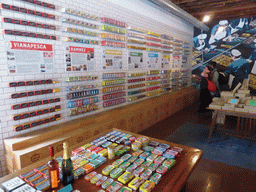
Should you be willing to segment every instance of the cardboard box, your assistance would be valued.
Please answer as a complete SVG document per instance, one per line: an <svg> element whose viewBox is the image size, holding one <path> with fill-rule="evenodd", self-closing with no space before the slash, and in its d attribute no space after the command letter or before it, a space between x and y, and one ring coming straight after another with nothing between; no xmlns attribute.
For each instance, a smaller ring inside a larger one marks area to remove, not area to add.
<svg viewBox="0 0 256 192"><path fill-rule="evenodd" d="M235 111L242 112L250 112L246 109L242 108L235 108Z"/></svg>
<svg viewBox="0 0 256 192"><path fill-rule="evenodd" d="M209 108L214 109L221 109L222 106L213 104L211 104L210 103Z"/></svg>
<svg viewBox="0 0 256 192"><path fill-rule="evenodd" d="M222 99L224 97L234 97L234 93L230 91L222 91L221 94Z"/></svg>

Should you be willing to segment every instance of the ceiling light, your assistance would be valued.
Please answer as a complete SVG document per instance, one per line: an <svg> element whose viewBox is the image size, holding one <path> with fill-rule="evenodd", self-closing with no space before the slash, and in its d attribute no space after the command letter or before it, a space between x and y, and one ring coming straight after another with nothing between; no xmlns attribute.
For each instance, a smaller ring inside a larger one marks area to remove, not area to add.
<svg viewBox="0 0 256 192"><path fill-rule="evenodd" d="M210 18L208 15L203 18L203 22L207 22L211 19Z"/></svg>

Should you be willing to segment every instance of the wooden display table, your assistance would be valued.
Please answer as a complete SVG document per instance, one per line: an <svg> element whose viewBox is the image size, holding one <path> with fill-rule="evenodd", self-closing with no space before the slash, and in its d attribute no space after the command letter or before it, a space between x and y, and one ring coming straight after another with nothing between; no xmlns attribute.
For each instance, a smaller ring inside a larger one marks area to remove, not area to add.
<svg viewBox="0 0 256 192"><path fill-rule="evenodd" d="M211 136L217 126L217 120L219 116L223 116L225 117L226 115L233 116L237 117L237 123L235 128L231 127L223 126L223 128L227 131L226 134L233 136L256 140L256 114L254 113L242 112L227 110L218 109L214 109L208 108L213 111L212 123L211 125L209 134L208 139L208 143L210 142Z"/></svg>
<svg viewBox="0 0 256 192"><path fill-rule="evenodd" d="M150 141L155 141L167 144L171 146L175 146L183 148L181 155L177 159L176 165L169 170L162 178L161 180L152 191L156 192L165 191L179 192L185 185L190 175L201 158L203 153L201 150L181 145L161 140L152 138L149 137ZM94 185L89 182L85 181L84 177L80 177L82 178L77 179L73 185L72 185L74 190L76 189L82 192L86 192L93 191L97 192L101 188ZM30 166L8 175L0 179L0 183L8 180L16 176L18 176L31 170L48 161L43 162L39 163ZM113 130L115 130L130 134L136 137L143 135L141 135L125 131L117 129L113 129L108 131L100 133L99 135L92 137L85 142L81 144L81 146L103 135L104 135ZM117 156L115 160L106 160L108 161L102 165L95 170L98 173L102 173L102 169L108 165L113 163L118 158ZM75 150L72 147L71 150ZM47 190L50 191L52 190Z"/></svg>

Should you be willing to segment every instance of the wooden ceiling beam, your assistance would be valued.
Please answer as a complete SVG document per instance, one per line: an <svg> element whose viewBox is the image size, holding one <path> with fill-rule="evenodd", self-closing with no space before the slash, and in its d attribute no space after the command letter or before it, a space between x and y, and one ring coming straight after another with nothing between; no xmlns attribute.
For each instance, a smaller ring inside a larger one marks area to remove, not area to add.
<svg viewBox="0 0 256 192"><path fill-rule="evenodd" d="M186 3L197 2L197 0L171 0L169 1L177 5Z"/></svg>
<svg viewBox="0 0 256 192"><path fill-rule="evenodd" d="M190 14L195 15L199 15L214 14L225 13L229 13L236 14L237 11L241 11L245 12L249 10L254 10L255 13L256 5L256 4L252 4L254 5L240 6L233 7L218 9L216 9L216 7L209 9L209 11L205 10L206 11L202 11L202 8L201 11L197 11L189 12Z"/></svg>
<svg viewBox="0 0 256 192"><path fill-rule="evenodd" d="M236 2L232 1L224 3L223 2L216 2L214 1L210 3L203 3L200 1L197 3L189 4L185 4L181 6L178 6L189 13L198 12L203 10L206 11L212 10L217 8L218 9L222 11L226 10L231 8L231 9L239 7L243 7L249 8L252 6L256 5L256 4L255 0L248 0L245 2ZM244 9L246 8L242 8Z"/></svg>

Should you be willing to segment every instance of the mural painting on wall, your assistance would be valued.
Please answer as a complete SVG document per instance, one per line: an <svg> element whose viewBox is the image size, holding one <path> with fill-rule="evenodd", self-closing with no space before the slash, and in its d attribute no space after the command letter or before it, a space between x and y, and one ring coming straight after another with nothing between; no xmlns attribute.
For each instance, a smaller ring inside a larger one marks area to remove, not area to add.
<svg viewBox="0 0 256 192"><path fill-rule="evenodd" d="M233 90L236 86L245 85L250 89L252 94L256 94L256 18L241 18L229 21L227 20L222 20L212 26L208 32L203 31L196 29L195 30L193 41L193 59L192 63L193 83L198 84L200 80L200 75L204 68L206 66L212 61L216 61L216 67L220 74L221 79L218 80L225 85L226 83L225 90Z"/></svg>

